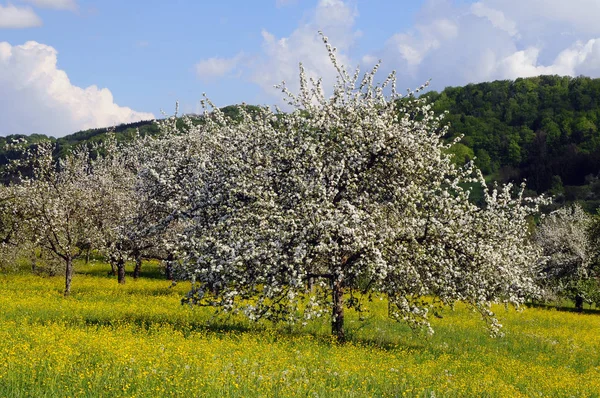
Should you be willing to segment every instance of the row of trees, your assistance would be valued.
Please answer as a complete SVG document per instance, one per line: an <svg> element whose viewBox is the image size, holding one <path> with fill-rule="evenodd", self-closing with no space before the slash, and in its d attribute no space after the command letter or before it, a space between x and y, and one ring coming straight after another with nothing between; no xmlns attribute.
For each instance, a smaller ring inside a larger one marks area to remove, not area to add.
<svg viewBox="0 0 600 398"><path fill-rule="evenodd" d="M448 131L425 98L397 95L394 73L381 84L374 84L377 67L360 77L358 71L351 75L337 61L334 48L323 38L338 77L331 96L326 96L319 80L309 79L300 66L300 92L296 95L279 85L293 111L242 106L234 119L227 117L206 99L202 103L207 111L200 120L170 118L159 123L160 135L141 137L123 145L111 140L99 147L75 149L57 163L52 160L52 146L42 142L11 166L31 173L21 173L18 181L1 189L3 245L30 246L62 259L65 265L65 295L70 293L74 259L91 247L105 254L123 278L125 260L150 256L170 260L177 278L190 280L193 285L184 302L215 307L223 311L243 313L250 318L295 322L330 314L333 334L344 340L344 310L350 307L360 311L375 294L388 298L390 317L430 330L429 316L460 300L478 311L495 334L500 328L490 304L498 302L519 306L529 297L540 297L539 274L544 259L541 248L530 237L529 222L545 199L524 197L524 185L516 189L510 184L488 189L480 171L471 163L457 167L443 138ZM483 206L475 205L470 197L473 184L482 186Z"/></svg>

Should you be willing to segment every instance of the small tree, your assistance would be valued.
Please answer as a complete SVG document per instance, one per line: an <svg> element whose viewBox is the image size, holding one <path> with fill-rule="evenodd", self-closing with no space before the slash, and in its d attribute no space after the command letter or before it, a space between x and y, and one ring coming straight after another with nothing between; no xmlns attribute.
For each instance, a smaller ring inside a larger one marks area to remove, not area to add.
<svg viewBox="0 0 600 398"><path fill-rule="evenodd" d="M8 186L0 185L0 270L14 269L16 266L16 262L19 256L23 254L27 240L26 238L27 232L22 228L25 215L21 211L20 206L17 205L19 197L15 196L14 188Z"/></svg>
<svg viewBox="0 0 600 398"><path fill-rule="evenodd" d="M344 340L344 308L361 309L364 299L378 293L388 296L390 317L430 329L428 314L459 300L477 309L496 333L500 327L489 307L494 301L517 305L536 290L533 278L539 251L528 242L527 217L536 211L539 201L522 197L523 187L515 198L510 185L489 192L482 177L470 164L461 169L454 164L442 139L446 130L424 99L398 96L394 73L380 85L373 84L378 65L360 80L358 70L352 77L337 62L334 49L324 40L332 62L338 71L338 80L331 97L324 96L320 81L309 80L300 66L300 93L296 96L280 85L294 111L285 113L264 108L251 114L240 108L240 120L232 122L215 108L205 115L205 123L194 127L180 136L192 150L176 156L177 166L164 181L181 191L169 219L186 220L178 247L183 256L183 271L194 283L186 301L196 304L214 306L224 311L240 311L252 319L262 318L292 322L331 313L333 335ZM485 208L472 205L465 183L480 182L485 190ZM305 295L308 282L317 285L313 295Z"/></svg>
<svg viewBox="0 0 600 398"><path fill-rule="evenodd" d="M545 289L556 296L574 300L577 311L582 311L584 301L592 302L591 292L593 271L592 267L594 258L590 237L592 222L592 217L588 214L578 205L561 208L551 213L542 220L535 236L535 240L542 250L545 257L545 263L540 273L540 282Z"/></svg>
<svg viewBox="0 0 600 398"><path fill-rule="evenodd" d="M15 211L21 215L20 228L27 231L27 237L35 247L39 247L63 261L65 268L65 297L70 294L73 271L73 261L83 253L82 247L90 244L95 245L101 237L96 227L98 218L102 216L102 209L96 207L94 197L97 193L89 177L92 173L93 163L87 148L78 148L59 161L55 161L52 154L55 145L49 142L43 142L25 151L23 157L15 163L15 166L32 170L31 176L20 175L20 182L9 187L14 199Z"/></svg>
<svg viewBox="0 0 600 398"><path fill-rule="evenodd" d="M97 218L97 223L96 227L102 236L100 250L106 257L116 275L119 284L125 284L125 265L127 260L133 257L137 261L141 255L141 251L144 247L140 239L136 239L136 231L145 228L145 223L139 219L139 205L141 198L136 195L135 190L136 177L138 170L136 156L128 151L129 146L118 146L114 137L109 137L102 147L104 154L94 162L94 171L90 178L96 190L94 207L102 209L102 217Z"/></svg>

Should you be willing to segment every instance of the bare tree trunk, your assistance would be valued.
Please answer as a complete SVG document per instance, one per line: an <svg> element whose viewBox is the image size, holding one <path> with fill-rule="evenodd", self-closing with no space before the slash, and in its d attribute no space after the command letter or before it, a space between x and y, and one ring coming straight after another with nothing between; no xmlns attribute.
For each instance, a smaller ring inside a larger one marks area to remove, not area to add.
<svg viewBox="0 0 600 398"><path fill-rule="evenodd" d="M111 256L109 258L109 263L111 267L111 271L108 275L113 276L117 275L117 266L116 264L118 260L115 257Z"/></svg>
<svg viewBox="0 0 600 398"><path fill-rule="evenodd" d="M41 253L40 251L39 255L34 252L33 253L31 265L32 274L33 272L34 274L37 268L37 259L40 258L41 258Z"/></svg>
<svg viewBox="0 0 600 398"><path fill-rule="evenodd" d="M85 264L88 264L90 259L90 255L91 247L87 247L86 251L85 260Z"/></svg>
<svg viewBox="0 0 600 398"><path fill-rule="evenodd" d="M118 283L121 284L125 284L125 262L123 258L122 257L118 259L117 266L117 271Z"/></svg>
<svg viewBox="0 0 600 398"><path fill-rule="evenodd" d="M65 278L65 287L64 296L67 297L70 295L71 288L71 284L73 273L73 266L72 259L69 255L65 260L66 261Z"/></svg>
<svg viewBox="0 0 600 398"><path fill-rule="evenodd" d="M136 253L135 258L135 266L133 276L134 280L135 279L139 278L141 272L142 260L141 255L138 253Z"/></svg>
<svg viewBox="0 0 600 398"><path fill-rule="evenodd" d="M584 301L582 296L581 295L577 295L575 298L575 307L577 312L583 312L583 307Z"/></svg>
<svg viewBox="0 0 600 398"><path fill-rule="evenodd" d="M165 274L167 279L169 280L173 280L173 267L172 262L173 264L174 257L172 253L170 253L167 258L165 266Z"/></svg>
<svg viewBox="0 0 600 398"><path fill-rule="evenodd" d="M344 321L344 314L343 287L343 280L336 278L333 282L332 297L333 301L332 316L332 334L336 336L338 342L345 342Z"/></svg>

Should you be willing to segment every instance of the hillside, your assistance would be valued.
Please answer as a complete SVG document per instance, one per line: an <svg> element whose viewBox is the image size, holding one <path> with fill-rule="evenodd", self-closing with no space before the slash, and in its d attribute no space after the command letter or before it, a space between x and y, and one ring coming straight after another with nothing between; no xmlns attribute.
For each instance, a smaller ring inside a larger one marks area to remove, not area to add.
<svg viewBox="0 0 600 398"><path fill-rule="evenodd" d="M505 181L520 181L526 178L528 187L538 193L549 192L556 196L558 200L582 200L590 211L600 205L600 183L597 175L600 170L600 136L598 129L600 114L600 79L581 77L540 76L531 78L468 85L463 87L449 87L440 93L432 92L426 95L435 102L434 109L439 112L450 111L446 119L450 123L449 138L464 134L462 145L454 151L467 159L477 156L476 164L493 180Z"/></svg>
<svg viewBox="0 0 600 398"><path fill-rule="evenodd" d="M555 195L558 201L583 201L586 208L592 212L600 203L600 134L597 127L600 122L600 79L581 77L540 76L531 78L520 78L514 81L507 80L468 85L463 87L449 87L441 92L430 92L425 95L433 101L435 112L450 112L446 118L449 125L448 139L464 134L461 143L453 148L458 163L475 158L476 163L490 180L519 182L526 178L529 189L541 193L547 192ZM77 144L102 140L109 130L113 130L119 140L125 140L133 136L138 128L141 135L158 133L157 126L151 122L140 122L116 127L81 131L58 139L50 138L38 134L25 137L31 144L47 138L57 142L58 156ZM4 142L13 137L0 137L0 165L5 163L12 154L4 152ZM230 116L236 117L237 113L233 105L221 109Z"/></svg>

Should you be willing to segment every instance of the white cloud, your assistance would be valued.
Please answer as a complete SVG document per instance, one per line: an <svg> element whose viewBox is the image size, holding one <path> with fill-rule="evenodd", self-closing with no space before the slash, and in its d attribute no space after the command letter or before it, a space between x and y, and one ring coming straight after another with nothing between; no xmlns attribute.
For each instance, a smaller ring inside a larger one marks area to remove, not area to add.
<svg viewBox="0 0 600 398"><path fill-rule="evenodd" d="M22 28L37 27L42 25L42 21L30 7L17 7L10 4L6 6L0 5L0 28Z"/></svg>
<svg viewBox="0 0 600 398"><path fill-rule="evenodd" d="M592 0L504 0L482 0L470 5L460 5L457 1L443 0L429 0L417 16L414 28L391 36L381 50L370 53L362 59L382 58L385 66L397 70L402 84L414 87L431 78L433 89L442 89L447 85L462 85L468 83L549 74L572 75L584 74L600 78L600 26L595 19L600 13L600 1Z"/></svg>
<svg viewBox="0 0 600 398"><path fill-rule="evenodd" d="M587 34L596 35L600 35L600 24L598 24L598 16L600 16L600 1L594 0L485 0L481 1L493 9L501 10L507 17L516 22L521 30L543 31L547 33L550 29L554 29L558 25L570 26L577 31ZM553 33L561 33L558 30Z"/></svg>
<svg viewBox="0 0 600 398"><path fill-rule="evenodd" d="M316 8L307 21L299 26L287 37L278 38L266 30L262 31L263 42L262 47L262 53L251 66L252 72L252 81L258 84L267 93L280 98L281 94L273 89L273 85L285 81L288 87L292 92L296 92L299 86L298 79L299 70L298 66L301 61L308 77L323 77L324 87L330 87L334 80L337 73L332 65L322 40L318 34L319 30L323 31L337 48L338 52L338 57L342 64L347 66L351 64L347 53L360 33L353 28L357 12L342 0L320 0Z"/></svg>
<svg viewBox="0 0 600 398"><path fill-rule="evenodd" d="M518 35L517 26L515 22L507 18L503 12L489 7L482 2L478 2L471 5L471 11L474 15L487 18L492 24L492 25L505 31L512 36Z"/></svg>
<svg viewBox="0 0 600 398"><path fill-rule="evenodd" d="M77 5L76 0L21 0L25 2L29 3L37 7L44 8L62 9L71 10L77 10Z"/></svg>
<svg viewBox="0 0 600 398"><path fill-rule="evenodd" d="M453 21L446 19L436 19L425 25L416 25L416 32L402 33L396 34L389 39L387 45L395 49L406 61L409 67L413 67L419 65L422 61L424 56L429 52L440 47L444 41L454 39L458 34L458 27Z"/></svg>
<svg viewBox="0 0 600 398"><path fill-rule="evenodd" d="M196 75L202 80L206 82L229 74L235 70L240 62L244 57L243 53L239 53L235 56L230 58L214 57L202 60L195 65Z"/></svg>
<svg viewBox="0 0 600 398"><path fill-rule="evenodd" d="M0 42L0 116L0 135L40 133L56 136L60 136L84 129L109 126L154 118L153 114L140 112L116 104L110 91L105 88L100 89L94 85L84 88L73 86L64 70L57 69L57 51L52 47L32 41L22 45L12 46L6 42Z"/></svg>
<svg viewBox="0 0 600 398"><path fill-rule="evenodd" d="M316 6L289 35L278 37L266 30L262 31L262 51L239 60L232 58L215 58L203 61L196 68L207 76L217 77L229 74L232 70L241 71L268 94L281 98L272 85L284 81L292 92L298 92L298 63L302 62L309 77L323 77L324 88L331 87L337 73L334 69L317 31L321 29L338 49L338 58L343 65L352 68L359 60L364 69L371 68L377 60L382 59L381 76L386 76L393 68L397 71L399 87L417 87L432 78L432 89L441 90L446 86L546 74L600 76L600 25L597 21L600 11L600 0L479 0L471 4L460 0L426 0L416 16L412 27L392 34L379 47L376 42L373 50L350 57L361 32L355 27L358 14L351 0L319 0ZM282 5L291 0L279 0L278 4Z"/></svg>
<svg viewBox="0 0 600 398"><path fill-rule="evenodd" d="M526 77L542 75L567 75L574 76L582 74L596 76L600 76L600 38L590 40L585 43L579 42L574 43L571 47L562 51L550 65L541 65L538 60L540 50L534 47L529 48L523 51L518 51L502 60L499 65L498 75L513 79L520 77Z"/></svg>

